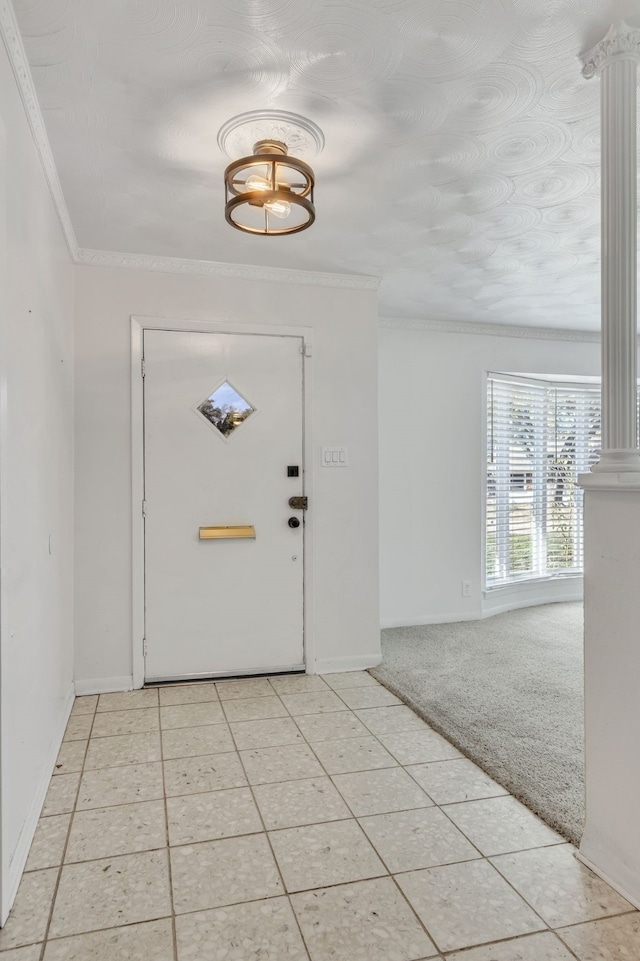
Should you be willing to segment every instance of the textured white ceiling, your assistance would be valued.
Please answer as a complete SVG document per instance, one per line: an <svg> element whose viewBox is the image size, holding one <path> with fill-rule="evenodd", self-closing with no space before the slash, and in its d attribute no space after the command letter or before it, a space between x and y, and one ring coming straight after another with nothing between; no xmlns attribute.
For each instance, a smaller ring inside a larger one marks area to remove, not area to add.
<svg viewBox="0 0 640 961"><path fill-rule="evenodd" d="M13 0L68 207L81 247L264 266L381 275L381 315L595 329L599 322L599 81L582 79L578 54L601 38L614 18L640 25L640 0L158 0ZM256 109L280 109L303 114L323 128L327 145L315 163L317 221L307 233L279 238L252 237L233 230L224 222L222 173L228 161L215 142L219 127L233 115Z"/></svg>

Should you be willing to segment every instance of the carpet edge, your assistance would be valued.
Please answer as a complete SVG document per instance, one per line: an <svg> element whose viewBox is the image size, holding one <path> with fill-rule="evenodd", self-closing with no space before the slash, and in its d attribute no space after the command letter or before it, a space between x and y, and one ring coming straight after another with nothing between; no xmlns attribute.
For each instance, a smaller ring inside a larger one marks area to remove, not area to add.
<svg viewBox="0 0 640 961"><path fill-rule="evenodd" d="M379 667L369 668L368 673L384 687L396 696L424 721L478 767L542 820L551 828L572 844L579 846L583 832L574 832L565 824L561 824L557 820L538 808L529 798L524 796L515 783L509 783L509 778L500 774L492 773L484 758L480 759L467 745L463 745L454 734L448 731L410 696L405 693L391 680L383 676Z"/></svg>

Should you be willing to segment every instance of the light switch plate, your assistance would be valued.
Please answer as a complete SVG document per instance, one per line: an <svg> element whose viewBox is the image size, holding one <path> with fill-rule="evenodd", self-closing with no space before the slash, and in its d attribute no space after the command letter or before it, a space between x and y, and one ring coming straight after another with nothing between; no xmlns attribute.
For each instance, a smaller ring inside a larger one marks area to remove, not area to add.
<svg viewBox="0 0 640 961"><path fill-rule="evenodd" d="M323 467L344 467L348 466L348 449L345 447L321 447L321 463Z"/></svg>

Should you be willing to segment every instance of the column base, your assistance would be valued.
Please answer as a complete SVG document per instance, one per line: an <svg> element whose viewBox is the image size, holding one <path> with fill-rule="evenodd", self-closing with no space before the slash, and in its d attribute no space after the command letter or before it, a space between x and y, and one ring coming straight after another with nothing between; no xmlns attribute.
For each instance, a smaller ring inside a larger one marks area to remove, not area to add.
<svg viewBox="0 0 640 961"><path fill-rule="evenodd" d="M640 489L640 451L636 449L603 449L599 461L592 469L590 473L580 474L578 478L579 485L584 488L611 490L628 489L626 490Z"/></svg>
<svg viewBox="0 0 640 961"><path fill-rule="evenodd" d="M592 469L592 473L605 473L636 472L640 473L640 451L636 448L626 449L602 449L599 460Z"/></svg>
<svg viewBox="0 0 640 961"><path fill-rule="evenodd" d="M640 490L640 472L636 471L622 471L617 473L606 472L596 473L595 472L578 475L578 483L581 488L589 490L601 490L636 491Z"/></svg>

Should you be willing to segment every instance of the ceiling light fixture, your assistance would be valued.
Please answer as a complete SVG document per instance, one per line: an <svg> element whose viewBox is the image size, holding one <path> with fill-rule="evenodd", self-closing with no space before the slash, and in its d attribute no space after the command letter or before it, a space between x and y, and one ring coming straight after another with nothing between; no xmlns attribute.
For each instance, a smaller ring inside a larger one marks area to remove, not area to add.
<svg viewBox="0 0 640 961"><path fill-rule="evenodd" d="M308 228L315 220L314 196L315 177L310 163L324 148L324 135L316 124L301 115L281 110L257 110L238 115L225 122L218 132L218 144L222 152L232 161L224 172L226 221L237 229L252 234L272 236L296 233Z"/></svg>
<svg viewBox="0 0 640 961"><path fill-rule="evenodd" d="M238 229L249 233L269 236L296 233L309 227L315 221L315 209L313 201L314 175L312 168L306 162L289 156L286 143L273 139L263 139L254 144L252 156L242 158L231 163L225 170L225 215L227 222Z"/></svg>

